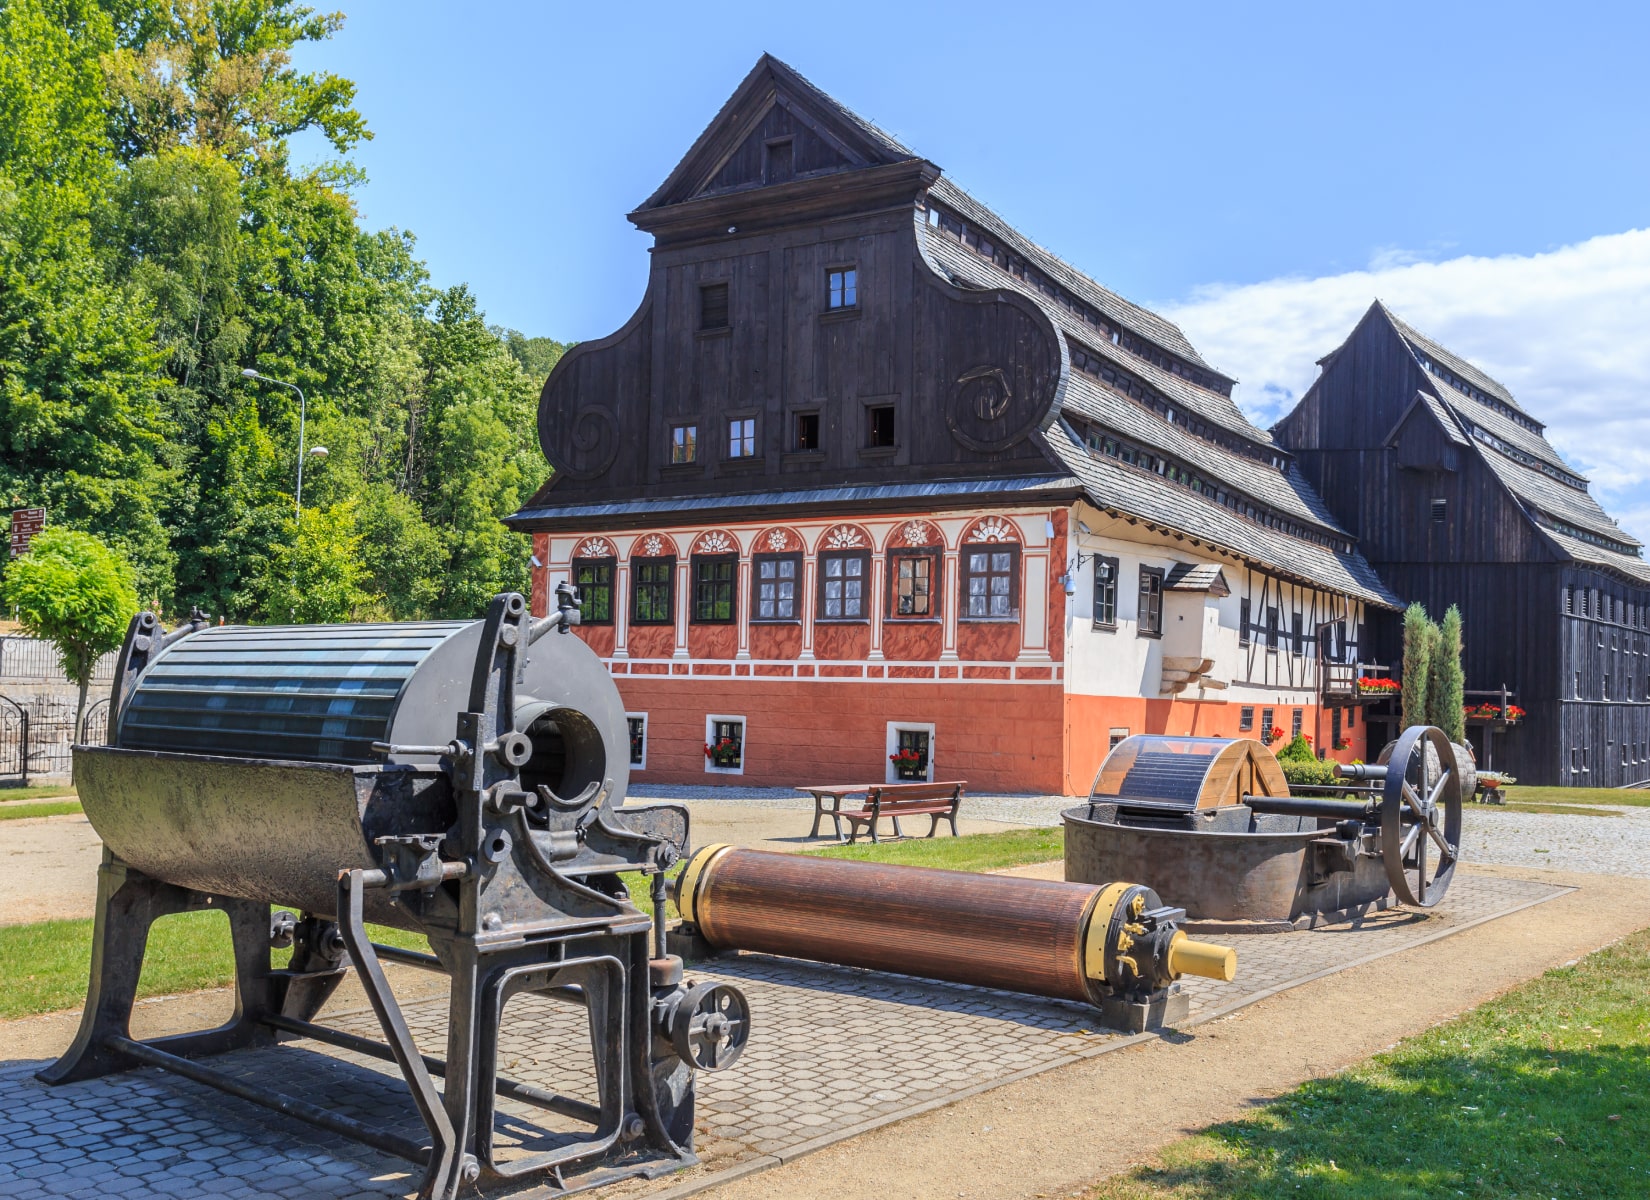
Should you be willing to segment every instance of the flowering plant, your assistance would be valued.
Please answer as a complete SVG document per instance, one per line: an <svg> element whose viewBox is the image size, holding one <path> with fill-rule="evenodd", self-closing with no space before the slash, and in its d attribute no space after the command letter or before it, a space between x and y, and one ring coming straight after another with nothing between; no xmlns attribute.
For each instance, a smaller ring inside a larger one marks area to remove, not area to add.
<svg viewBox="0 0 1650 1200"><path fill-rule="evenodd" d="M1401 691L1401 685L1395 680L1385 677L1360 677L1357 681L1357 688L1362 693L1395 694Z"/></svg>
<svg viewBox="0 0 1650 1200"><path fill-rule="evenodd" d="M1508 705L1504 712L1500 706L1490 703L1464 706L1464 715L1470 719L1495 720L1505 720L1510 723L1517 723L1525 717L1527 711L1516 705Z"/></svg>
<svg viewBox="0 0 1650 1200"><path fill-rule="evenodd" d="M719 766L730 766L739 764L741 745L731 737L724 737L713 743L707 743L704 748L705 755Z"/></svg>
<svg viewBox="0 0 1650 1200"><path fill-rule="evenodd" d="M889 760L897 766L917 766L921 761L921 756L916 750L905 748L897 751L889 756Z"/></svg>
<svg viewBox="0 0 1650 1200"><path fill-rule="evenodd" d="M1337 751L1344 751L1350 749L1350 742L1343 738L1334 745L1334 749Z"/></svg>

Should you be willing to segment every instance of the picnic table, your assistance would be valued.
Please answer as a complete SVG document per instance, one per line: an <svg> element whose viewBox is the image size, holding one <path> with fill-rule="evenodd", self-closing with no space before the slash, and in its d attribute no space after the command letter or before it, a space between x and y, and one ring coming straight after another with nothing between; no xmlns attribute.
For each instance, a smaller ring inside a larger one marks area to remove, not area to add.
<svg viewBox="0 0 1650 1200"><path fill-rule="evenodd" d="M877 820L886 817L892 821L894 836L903 837L900 816L929 816L932 822L926 837L934 837L941 820L949 822L953 836L957 835L956 816L965 784L959 781L927 783L823 785L801 786L796 789L813 797L815 804L815 815L809 838L818 837L821 820L830 817L838 841L855 842L862 826L868 828L873 842L879 842ZM863 797L856 807L844 807L844 802L854 797ZM849 825L850 837L843 839L842 824L845 820Z"/></svg>

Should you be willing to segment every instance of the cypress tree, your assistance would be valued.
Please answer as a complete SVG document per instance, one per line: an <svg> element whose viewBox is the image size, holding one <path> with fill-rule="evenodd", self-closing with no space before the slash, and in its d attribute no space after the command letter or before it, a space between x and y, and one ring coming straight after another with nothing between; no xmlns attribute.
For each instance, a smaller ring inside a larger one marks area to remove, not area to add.
<svg viewBox="0 0 1650 1200"><path fill-rule="evenodd" d="M1432 625L1423 606L1416 601L1406 608L1403 623L1402 695L1401 700L1402 723L1404 727L1427 723L1427 698L1430 670L1431 633Z"/></svg>
<svg viewBox="0 0 1650 1200"><path fill-rule="evenodd" d="M1463 743L1465 735L1464 698L1464 674L1461 659L1463 642L1461 613L1457 606L1451 605L1446 612L1441 627L1435 627L1437 639L1429 671L1428 703L1429 723L1441 728L1452 742Z"/></svg>

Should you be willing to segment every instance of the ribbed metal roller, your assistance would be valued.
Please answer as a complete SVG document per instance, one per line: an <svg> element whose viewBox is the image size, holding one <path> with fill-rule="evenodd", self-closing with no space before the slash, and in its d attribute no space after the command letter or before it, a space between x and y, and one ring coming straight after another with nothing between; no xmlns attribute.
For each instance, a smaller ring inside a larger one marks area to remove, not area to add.
<svg viewBox="0 0 1650 1200"><path fill-rule="evenodd" d="M391 741L391 727L410 679L438 647L476 623L470 621L292 627L220 627L204 629L162 650L140 678L119 714L112 744L124 747L210 755L355 764L383 761L371 748L373 741Z"/></svg>

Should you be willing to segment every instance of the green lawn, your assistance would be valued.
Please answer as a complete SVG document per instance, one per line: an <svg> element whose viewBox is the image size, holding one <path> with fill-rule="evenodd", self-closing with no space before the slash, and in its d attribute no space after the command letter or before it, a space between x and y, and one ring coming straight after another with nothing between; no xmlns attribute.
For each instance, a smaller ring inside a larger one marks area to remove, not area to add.
<svg viewBox="0 0 1650 1200"><path fill-rule="evenodd" d="M1502 789L1510 806L1533 805L1606 805L1650 807L1650 790L1598 788L1544 787L1513 785Z"/></svg>
<svg viewBox="0 0 1650 1200"><path fill-rule="evenodd" d="M0 786L0 805L9 802L54 798L73 800L77 796L74 787L68 784L52 784L50 785L32 785L28 787Z"/></svg>
<svg viewBox="0 0 1650 1200"><path fill-rule="evenodd" d="M1152 1163L1086 1192L1088 1200L1414 1200L1426 1197L1635 1199L1650 1193L1650 931L1646 929L1570 967L1553 971L1449 1023L1419 1034L1343 1073L1306 1084L1253 1114L1171 1144Z"/></svg>
<svg viewBox="0 0 1650 1200"><path fill-rule="evenodd" d="M72 796L66 799L26 803L0 804L0 821L74 814L80 813L82 809L79 801Z"/></svg>
<svg viewBox="0 0 1650 1200"><path fill-rule="evenodd" d="M1053 827L1012 830L1000 833L966 835L955 838L943 834L931 839L919 838L876 844L864 841L851 845L832 845L804 852L816 856L980 872L1055 860L1063 858L1063 829Z"/></svg>
<svg viewBox="0 0 1650 1200"><path fill-rule="evenodd" d="M90 918L0 927L0 1018L13 1018L80 1006L84 1002L89 975L93 922ZM221 912L200 911L163 918L152 927L139 988L139 996L165 995L227 985L234 980L227 919ZM424 937L372 926L374 940L416 949L429 948ZM276 965L284 965L289 952L275 952Z"/></svg>

